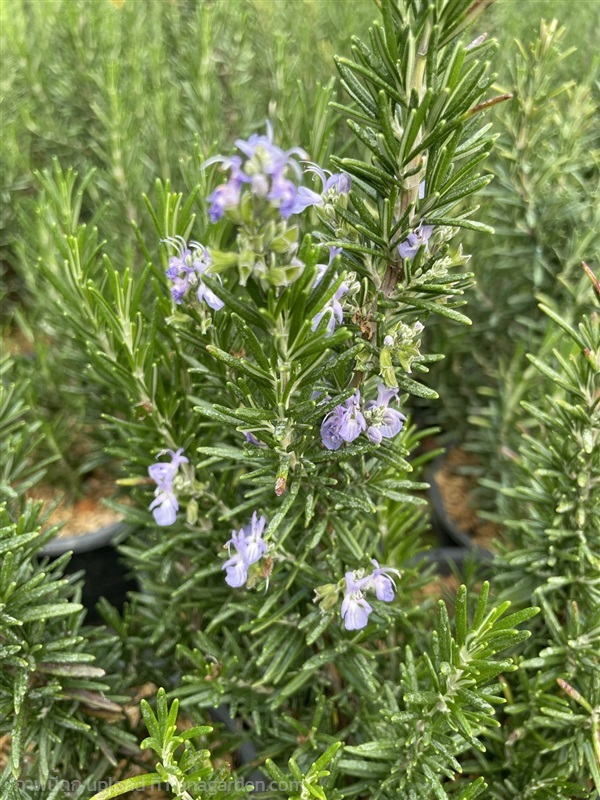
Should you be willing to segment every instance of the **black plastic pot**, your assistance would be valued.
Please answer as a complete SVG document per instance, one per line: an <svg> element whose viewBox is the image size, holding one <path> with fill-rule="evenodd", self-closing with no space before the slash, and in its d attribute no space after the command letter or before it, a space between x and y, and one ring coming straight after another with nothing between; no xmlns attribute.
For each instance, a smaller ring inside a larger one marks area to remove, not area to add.
<svg viewBox="0 0 600 800"><path fill-rule="evenodd" d="M469 548L452 546L450 547L439 547L425 552L423 556L430 563L434 565L436 573L444 576L449 575L456 571L461 574L465 566L470 562L474 561L478 567L478 572L483 563L491 562L492 554L488 551L482 548Z"/></svg>
<svg viewBox="0 0 600 800"><path fill-rule="evenodd" d="M67 552L72 551L72 556L65 569L65 573L70 575L83 570L85 574L81 601L88 613L85 622L98 625L102 620L95 608L99 599L104 596L112 605L121 610L126 599L127 592L137 588L135 581L130 577L117 552L117 545L122 539L128 529L123 523L118 523L77 536L53 539L40 550L39 556L55 559Z"/></svg>
<svg viewBox="0 0 600 800"><path fill-rule="evenodd" d="M489 559L492 555L490 551L474 543L471 531L461 529L451 518L447 512L437 478L446 456L437 457L432 463L427 476L427 481L430 487L428 494L431 510L432 526L437 535L442 549L453 548L461 548L476 552L483 559Z"/></svg>
<svg viewBox="0 0 600 800"><path fill-rule="evenodd" d="M245 766L250 765L258 760L258 752L255 744L251 741L246 741L239 746L235 752L237 766ZM235 719L231 719L229 707L225 705L220 706L209 710L210 716L217 722L222 724L230 733L237 733L237 727ZM255 782L264 780L264 776L257 770L253 770L246 778L247 783Z"/></svg>

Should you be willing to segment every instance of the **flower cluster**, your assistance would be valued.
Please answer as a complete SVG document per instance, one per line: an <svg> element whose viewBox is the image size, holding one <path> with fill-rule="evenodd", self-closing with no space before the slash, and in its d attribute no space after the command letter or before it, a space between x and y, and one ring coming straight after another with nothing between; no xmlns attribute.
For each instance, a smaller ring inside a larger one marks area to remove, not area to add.
<svg viewBox="0 0 600 800"><path fill-rule="evenodd" d="M189 463L189 459L182 455L184 448L179 448L176 452L169 450L162 450L158 455L170 454L172 462L158 462L148 467L148 474L157 485L155 492L155 497L148 509L152 511L156 523L161 526L168 526L174 523L179 506L173 487L173 482L178 471L179 466L184 463Z"/></svg>
<svg viewBox="0 0 600 800"><path fill-rule="evenodd" d="M202 277L208 270L211 264L211 259L207 249L197 242L191 240L189 244L181 237L169 237L166 242L177 249L177 255L171 257L166 272L167 278L173 282L171 293L175 303L180 304L189 290L193 288L197 290L197 298L199 302L206 302L212 309L217 310L221 309L225 303L210 290L203 281Z"/></svg>
<svg viewBox="0 0 600 800"><path fill-rule="evenodd" d="M232 536L226 545L230 558L223 564L222 569L226 571L226 583L232 587L240 587L245 584L248 578L248 571L251 565L259 561L267 553L267 546L262 537L266 523L265 516L258 517L254 511L250 523L239 531L232 531ZM230 555L232 545L235 550L234 556Z"/></svg>
<svg viewBox="0 0 600 800"><path fill-rule="evenodd" d="M345 442L352 442L365 430L371 443L379 444L383 438L391 438L397 435L401 430L406 417L397 410L389 407L391 400L398 397L398 388L386 388L383 384L379 384L377 399L366 402L361 410L361 395L358 389L351 397L328 413L321 424L321 434L322 442L328 450L337 450Z"/></svg>
<svg viewBox="0 0 600 800"><path fill-rule="evenodd" d="M318 173L324 186L321 194L299 185L302 178L302 170L295 156L306 160L308 154L298 146L286 151L274 144L272 127L268 124L266 135L253 134L248 140L237 139L235 145L242 154L226 158L220 156L207 160L206 165L219 161L230 172L227 182L217 187L208 198L210 220L217 223L227 211L236 208L240 202L243 187L247 186L254 197L268 201L274 205L283 219L302 212L309 206L321 206L330 201L332 196L348 192L350 187L349 178L342 174L326 176L325 172L315 165L310 165L309 169ZM290 175L294 176L297 182L291 179Z"/></svg>

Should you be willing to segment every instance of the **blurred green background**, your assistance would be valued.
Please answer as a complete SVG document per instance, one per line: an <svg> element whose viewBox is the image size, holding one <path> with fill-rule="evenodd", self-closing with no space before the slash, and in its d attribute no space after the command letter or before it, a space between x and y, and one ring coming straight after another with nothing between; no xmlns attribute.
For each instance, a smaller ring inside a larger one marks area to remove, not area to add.
<svg viewBox="0 0 600 800"><path fill-rule="evenodd" d="M12 262L11 247L18 236L17 213L34 190L33 170L49 167L53 156L84 174L91 165L98 169L89 194L94 208L109 204L102 216L101 233L119 241L119 250L131 237L127 220L140 217L142 192L148 191L156 177L173 180L175 188L183 188L181 166L192 162L196 139L202 153L230 148L234 139L261 128L269 116L283 145L311 145L318 83L326 85L334 78L333 53L349 55L352 35L363 35L378 13L372 0L3 0L1 7L1 109L2 119L0 245L4 261ZM577 45L580 51L564 67L564 77L581 78L596 52L595 33L600 27L599 0L497 0L479 26L500 38L499 83L513 51L515 35L527 42L536 35L541 17L568 24L564 46ZM338 124L324 151L310 156L326 157L334 146L338 151L348 137L344 124Z"/></svg>

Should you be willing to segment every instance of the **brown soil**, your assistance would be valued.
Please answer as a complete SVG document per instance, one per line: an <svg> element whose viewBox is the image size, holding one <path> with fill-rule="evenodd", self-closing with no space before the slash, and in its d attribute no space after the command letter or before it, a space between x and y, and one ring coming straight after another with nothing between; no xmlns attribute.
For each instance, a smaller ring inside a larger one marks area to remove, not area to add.
<svg viewBox="0 0 600 800"><path fill-rule="evenodd" d="M476 466L478 462L476 456L454 446L448 453L436 475L436 482L442 497L446 513L458 529L470 536L480 546L487 549L493 549L493 542L500 536L501 530L500 526L490 521L481 520L470 503L470 498L474 489L477 488L477 480L470 474L462 474L462 468Z"/></svg>
<svg viewBox="0 0 600 800"><path fill-rule="evenodd" d="M45 508L50 508L54 505L46 522L47 527L58 524L64 523L57 538L65 538L85 534L116 523L122 520L121 516L113 510L102 504L102 500L107 499L114 494L114 484L104 479L92 477L86 481L84 497L74 500L64 496L56 503L61 494L56 488L44 484L34 487L27 495L35 501L43 501Z"/></svg>
<svg viewBox="0 0 600 800"><path fill-rule="evenodd" d="M438 599L443 598L447 595L454 599L461 583L455 575L441 576L443 575L435 575L428 583L421 587L418 593L419 599L431 598Z"/></svg>
<svg viewBox="0 0 600 800"><path fill-rule="evenodd" d="M14 329L7 332L3 332L2 341L2 354L6 356L30 356L33 352L33 342L19 329Z"/></svg>
<svg viewBox="0 0 600 800"><path fill-rule="evenodd" d="M6 734L6 735L0 737L0 771L4 770L8 762L10 754L10 745L11 739L10 735Z"/></svg>

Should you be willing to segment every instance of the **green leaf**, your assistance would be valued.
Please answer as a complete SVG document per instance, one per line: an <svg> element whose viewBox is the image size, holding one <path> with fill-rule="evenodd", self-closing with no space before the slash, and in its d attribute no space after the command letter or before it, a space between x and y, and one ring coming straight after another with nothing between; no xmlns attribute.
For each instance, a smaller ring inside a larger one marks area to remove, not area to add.
<svg viewBox="0 0 600 800"><path fill-rule="evenodd" d="M146 773L146 774L135 776L119 782L95 794L90 800L110 800L126 793L158 785L162 782L161 776L157 773Z"/></svg>
<svg viewBox="0 0 600 800"><path fill-rule="evenodd" d="M417 308L423 309L465 325L472 325L471 320L465 315L446 305L442 302L437 302L409 296L403 296L403 301Z"/></svg>

